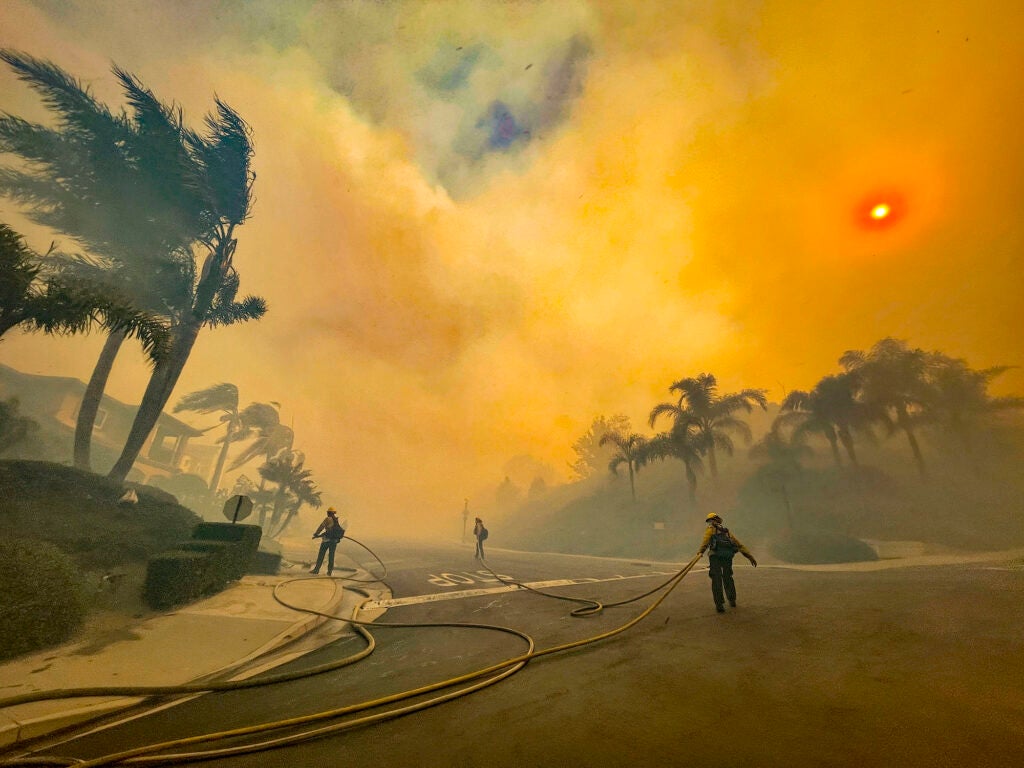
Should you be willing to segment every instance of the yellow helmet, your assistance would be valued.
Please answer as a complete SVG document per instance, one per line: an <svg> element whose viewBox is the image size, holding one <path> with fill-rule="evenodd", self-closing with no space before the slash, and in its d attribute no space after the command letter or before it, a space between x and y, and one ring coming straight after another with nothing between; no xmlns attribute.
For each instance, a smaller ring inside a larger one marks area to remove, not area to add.
<svg viewBox="0 0 1024 768"><path fill-rule="evenodd" d="M719 515L716 513L709 513L706 517L706 521L710 521L716 519L721 519Z"/></svg>

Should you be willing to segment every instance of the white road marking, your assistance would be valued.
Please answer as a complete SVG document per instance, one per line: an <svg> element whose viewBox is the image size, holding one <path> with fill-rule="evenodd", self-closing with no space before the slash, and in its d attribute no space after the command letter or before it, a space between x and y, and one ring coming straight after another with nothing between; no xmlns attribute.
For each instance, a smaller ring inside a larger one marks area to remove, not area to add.
<svg viewBox="0 0 1024 768"><path fill-rule="evenodd" d="M409 597L371 601L363 605L363 610L381 609L479 596L484 595L521 591L525 588L518 585L504 585L497 587L481 588L451 592L436 593ZM525 586L534 589L585 584L672 575L676 572L652 572L652 573L627 576L618 576L600 579L594 578L565 579L542 581L526 583Z"/></svg>

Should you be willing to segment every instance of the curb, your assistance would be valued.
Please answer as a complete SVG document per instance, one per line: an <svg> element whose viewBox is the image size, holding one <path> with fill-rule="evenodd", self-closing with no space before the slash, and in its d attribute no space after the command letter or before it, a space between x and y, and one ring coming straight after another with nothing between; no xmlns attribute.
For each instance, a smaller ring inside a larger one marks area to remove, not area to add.
<svg viewBox="0 0 1024 768"><path fill-rule="evenodd" d="M131 697L117 696L96 701L90 704L21 721L1 712L0 716L6 723L0 722L0 749L7 749L22 742L37 738L77 724L132 708L145 701L149 697L143 696ZM212 672L180 683L187 684L200 683L227 674L308 634L328 621L335 620L325 616L308 614L241 659ZM344 585L337 580L332 580L335 592L325 605L317 607L322 613L334 614L344 603L346 592ZM343 623L346 617L337 617Z"/></svg>

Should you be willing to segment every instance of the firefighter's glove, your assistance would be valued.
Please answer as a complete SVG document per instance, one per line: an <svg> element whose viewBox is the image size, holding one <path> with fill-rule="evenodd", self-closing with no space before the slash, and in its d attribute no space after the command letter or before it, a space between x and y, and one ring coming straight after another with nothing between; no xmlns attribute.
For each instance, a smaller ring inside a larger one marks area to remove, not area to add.
<svg viewBox="0 0 1024 768"><path fill-rule="evenodd" d="M755 558L753 556L747 555L747 558L753 567L757 568L757 562Z"/></svg>

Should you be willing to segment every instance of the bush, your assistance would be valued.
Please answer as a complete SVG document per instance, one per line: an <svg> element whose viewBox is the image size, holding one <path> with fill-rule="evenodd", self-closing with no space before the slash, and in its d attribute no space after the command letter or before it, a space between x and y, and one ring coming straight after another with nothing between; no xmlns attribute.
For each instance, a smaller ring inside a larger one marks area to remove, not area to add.
<svg viewBox="0 0 1024 768"><path fill-rule="evenodd" d="M253 562L262 532L259 526L218 523L201 523L195 527L192 539L179 545L179 549L159 555L150 560L143 592L144 601L155 609L161 610L193 601L199 598L222 590L229 581L237 580L247 572Z"/></svg>
<svg viewBox="0 0 1024 768"><path fill-rule="evenodd" d="M81 624L86 612L85 596L73 561L57 548L44 542L14 539L0 542L0 627L0 659L8 659L20 654L60 643L71 637Z"/></svg>
<svg viewBox="0 0 1024 768"><path fill-rule="evenodd" d="M769 548L774 556L787 562L803 564L817 564L874 561L879 558L873 548L862 540L839 533L831 532L799 531L772 542Z"/></svg>
<svg viewBox="0 0 1024 768"><path fill-rule="evenodd" d="M224 553L226 571L228 580L236 580L247 573L259 546L262 530L259 526L238 524L204 522L196 526L192 535L193 542L199 541L216 542L232 545L226 549Z"/></svg>
<svg viewBox="0 0 1024 768"><path fill-rule="evenodd" d="M143 598L148 605L157 610L163 610L190 602L223 589L227 582L223 570L217 558L207 551L187 551L180 550L164 553L150 559L143 591Z"/></svg>

